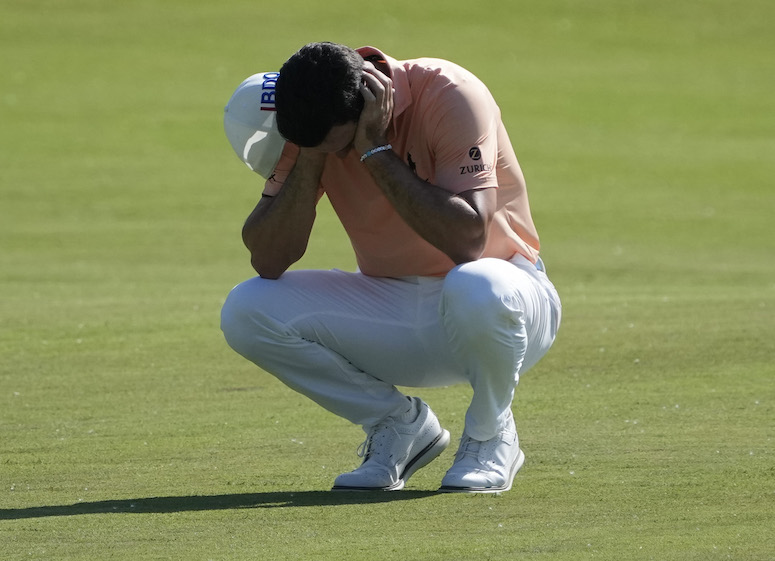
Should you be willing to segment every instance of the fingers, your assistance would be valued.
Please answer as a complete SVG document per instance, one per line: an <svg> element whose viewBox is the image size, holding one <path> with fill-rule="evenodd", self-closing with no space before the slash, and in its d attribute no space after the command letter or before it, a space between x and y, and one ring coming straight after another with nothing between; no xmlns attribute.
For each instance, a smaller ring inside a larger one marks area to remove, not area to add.
<svg viewBox="0 0 775 561"><path fill-rule="evenodd" d="M392 80L386 75L377 69L372 63L367 61L364 64L363 82L360 90L364 92L364 85L375 99L379 98L384 96L392 106L393 90ZM368 100L372 96L363 96Z"/></svg>
<svg viewBox="0 0 775 561"><path fill-rule="evenodd" d="M392 80L386 75L375 67L373 63L366 61L363 68L364 70L364 79L370 79L372 78L378 82L386 89L392 88Z"/></svg>
<svg viewBox="0 0 775 561"><path fill-rule="evenodd" d="M360 84L360 91L365 101L370 102L374 102L376 99L376 97L365 80Z"/></svg>
<svg viewBox="0 0 775 561"><path fill-rule="evenodd" d="M357 149L362 153L376 145L385 143L385 134L391 120L393 111L393 91L392 80L380 71L370 62L365 62L363 69L363 80L360 86L360 90L365 102L364 108L359 120L354 142Z"/></svg>

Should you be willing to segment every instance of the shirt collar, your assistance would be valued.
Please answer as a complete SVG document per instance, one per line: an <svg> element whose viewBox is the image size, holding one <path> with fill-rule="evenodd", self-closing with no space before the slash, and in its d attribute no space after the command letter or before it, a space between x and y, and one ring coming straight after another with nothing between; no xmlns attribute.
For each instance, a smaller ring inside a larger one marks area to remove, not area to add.
<svg viewBox="0 0 775 561"><path fill-rule="evenodd" d="M406 70L397 60L385 54L377 48L369 46L365 46L355 50L364 58L371 56L380 56L387 63L390 70L390 78L392 79L394 87L394 106L392 126L396 117L400 115L408 108L412 101L408 78Z"/></svg>

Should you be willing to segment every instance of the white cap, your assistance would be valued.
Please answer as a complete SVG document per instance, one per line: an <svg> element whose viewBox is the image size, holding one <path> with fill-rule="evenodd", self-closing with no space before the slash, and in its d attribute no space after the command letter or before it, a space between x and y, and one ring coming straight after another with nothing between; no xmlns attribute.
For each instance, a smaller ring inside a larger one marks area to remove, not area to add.
<svg viewBox="0 0 775 561"><path fill-rule="evenodd" d="M275 114L275 88L279 72L262 72L249 77L240 84L231 97L224 111L224 130L235 152L248 167L267 179L273 172L282 152L285 142L277 129Z"/></svg>

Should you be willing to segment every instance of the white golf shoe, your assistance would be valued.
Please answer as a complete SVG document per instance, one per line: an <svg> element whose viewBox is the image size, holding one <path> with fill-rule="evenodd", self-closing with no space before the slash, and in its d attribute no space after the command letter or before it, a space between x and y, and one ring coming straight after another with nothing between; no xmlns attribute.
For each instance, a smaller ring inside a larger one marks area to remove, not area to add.
<svg viewBox="0 0 775 561"><path fill-rule="evenodd" d="M366 440L359 449L359 453L364 459L360 467L351 472L337 476L332 491L366 491L381 490L390 491L402 489L413 473L439 456L448 445L450 440L449 432L441 427L436 417L427 404L418 398L412 398L412 410L400 418L390 417L371 427Z"/></svg>
<svg viewBox="0 0 775 561"><path fill-rule="evenodd" d="M498 493L510 490L515 476L524 463L525 457L520 447L513 416L509 414L508 424L498 435L487 441L474 440L464 433L453 464L444 477L439 490L443 492L474 493Z"/></svg>

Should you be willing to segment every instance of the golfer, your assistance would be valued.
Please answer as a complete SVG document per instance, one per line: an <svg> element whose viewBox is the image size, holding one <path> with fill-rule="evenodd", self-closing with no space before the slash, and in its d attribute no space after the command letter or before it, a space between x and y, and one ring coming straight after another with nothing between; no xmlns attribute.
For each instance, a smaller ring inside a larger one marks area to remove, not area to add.
<svg viewBox="0 0 775 561"><path fill-rule="evenodd" d="M326 409L364 428L366 435L360 466L335 478L334 490L400 490L415 471L431 462L448 446L450 437L426 402L397 389L470 384L473 390L455 460L442 479L440 491L490 494L509 490L524 459L511 407L519 377L537 362L553 344L560 322L562 304L539 259L539 240L530 211L524 178L492 94L478 78L451 62L430 58L398 61L370 46L355 50L335 43L312 43L291 56L272 83L277 128L284 141L261 198L244 225L242 236L258 276L239 284L230 293L222 309L222 329L231 348ZM351 241L359 270L287 270L305 253L316 214L316 203L326 194Z"/></svg>

